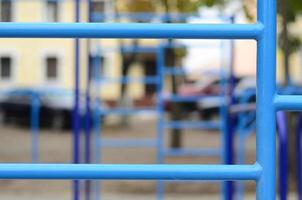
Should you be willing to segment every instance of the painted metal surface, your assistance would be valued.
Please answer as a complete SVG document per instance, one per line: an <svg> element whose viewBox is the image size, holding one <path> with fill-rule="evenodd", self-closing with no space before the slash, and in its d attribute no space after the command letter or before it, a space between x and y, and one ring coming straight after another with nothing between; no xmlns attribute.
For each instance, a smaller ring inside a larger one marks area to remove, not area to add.
<svg viewBox="0 0 302 200"><path fill-rule="evenodd" d="M257 94L256 121L256 155L257 163L259 163L263 170L261 177L257 182L256 191L256 199L261 200L276 199L276 117L274 101L276 93L276 0L262 0L258 2L258 21L264 25L263 31L258 40L257 49L257 89L256 96Z"/></svg>
<svg viewBox="0 0 302 200"><path fill-rule="evenodd" d="M33 24L19 23L0 23L0 37L13 38L38 38L42 37L59 38L166 38L231 39L255 39L258 43L257 90L257 162L253 165L157 165L113 165L51 164L39 165L41 164L0 164L0 179L113 179L166 180L253 180L257 181L257 200L275 199L276 195L276 163L275 147L276 131L275 123L276 123L275 111L278 109L289 108L294 108L285 105L292 104L294 98L290 97L284 99L287 103L283 105L276 96L276 4L275 0L260 0L258 3L258 20L257 24L244 25L204 25L196 24L192 25L188 24L80 24L51 24L37 23ZM296 109L300 108L299 104L295 104Z"/></svg>
<svg viewBox="0 0 302 200"><path fill-rule="evenodd" d="M160 39L172 38L177 39L257 39L262 34L264 27L262 23L252 24L229 24L231 25L223 24L160 24L138 23L0 23L0 37L3 38L115 38Z"/></svg>
<svg viewBox="0 0 302 200"><path fill-rule="evenodd" d="M72 132L73 148L72 146L73 163L76 164L80 163L81 158L80 157L80 115L79 117L80 109L80 76L80 40L75 38L74 43L74 96L74 106L72 116ZM80 182L77 180L73 180L72 184L73 200L80 200ZM80 20L80 0L75 0L75 21L77 24Z"/></svg>
<svg viewBox="0 0 302 200"><path fill-rule="evenodd" d="M116 164L112 165L108 164L0 164L0 179L66 179L71 180L75 179L80 180L80 179L101 180L117 180L121 179L126 180L199 180L257 180L261 179L262 169L259 164L249 165L174 165L170 164L164 165L165 164L137 165L124 165Z"/></svg>
<svg viewBox="0 0 302 200"><path fill-rule="evenodd" d="M281 112L277 112L277 123L278 127L279 143L279 160L278 158L279 164L279 186L280 196L280 200L286 200L287 198L288 182L287 178L288 176L287 171L288 173L287 160L287 122L286 117L284 112L280 111Z"/></svg>
<svg viewBox="0 0 302 200"><path fill-rule="evenodd" d="M298 200L302 200L302 189L301 191L302 185L302 149L302 115L300 112L298 120L298 124L296 132L296 162L297 176Z"/></svg>

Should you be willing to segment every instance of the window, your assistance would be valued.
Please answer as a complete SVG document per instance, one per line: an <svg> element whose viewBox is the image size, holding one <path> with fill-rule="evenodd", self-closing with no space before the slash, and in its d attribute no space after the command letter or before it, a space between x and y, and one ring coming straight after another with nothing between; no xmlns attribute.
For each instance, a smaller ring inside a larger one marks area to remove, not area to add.
<svg viewBox="0 0 302 200"><path fill-rule="evenodd" d="M46 11L47 22L57 22L59 21L58 2L57 0L47 0L47 4Z"/></svg>
<svg viewBox="0 0 302 200"><path fill-rule="evenodd" d="M0 60L0 74L1 72L0 76L2 80L8 80L12 78L12 62L10 57L1 57Z"/></svg>
<svg viewBox="0 0 302 200"><path fill-rule="evenodd" d="M4 22L11 22L12 20L12 4L11 0L2 0L0 4L1 17L1 21Z"/></svg>
<svg viewBox="0 0 302 200"><path fill-rule="evenodd" d="M98 0L100 1L98 1L94 0L96 1L92 1L90 5L91 17L90 21L93 22L102 22L104 21L105 7L105 2L103 1Z"/></svg>
<svg viewBox="0 0 302 200"><path fill-rule="evenodd" d="M46 80L51 81L58 79L58 59L55 57L47 57L46 60Z"/></svg>

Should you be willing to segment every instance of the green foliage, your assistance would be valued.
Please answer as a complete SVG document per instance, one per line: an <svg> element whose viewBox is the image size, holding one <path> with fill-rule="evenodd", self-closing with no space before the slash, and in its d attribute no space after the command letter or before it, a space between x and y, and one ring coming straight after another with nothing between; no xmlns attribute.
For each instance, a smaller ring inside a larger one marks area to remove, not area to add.
<svg viewBox="0 0 302 200"><path fill-rule="evenodd" d="M152 12L156 10L156 7L165 7L165 5L173 5L173 6L172 10L180 12L192 12L197 11L199 7L204 6L211 7L217 5L226 5L224 4L230 0L116 0L117 4L122 5L124 6L120 6L121 10L131 12Z"/></svg>
<svg viewBox="0 0 302 200"><path fill-rule="evenodd" d="M297 15L302 14L302 1L300 0L287 0L288 7L288 11L287 12L288 16L287 17L289 22L294 22L296 19Z"/></svg>
<svg viewBox="0 0 302 200"><path fill-rule="evenodd" d="M288 45L287 43L288 47L289 55L291 55L299 50L301 45L302 45L302 43L301 38L291 35L289 35L288 38ZM285 44L283 39L283 35L282 32L279 36L278 44L281 49L285 49L286 48L285 45L287 44Z"/></svg>
<svg viewBox="0 0 302 200"><path fill-rule="evenodd" d="M282 9L283 3L286 3L287 5L287 20L286 18L287 24L293 23L295 22L298 15L302 14L302 1L300 0L286 0L286 2L283 2L283 0L278 0L278 15L279 13L282 17ZM300 47L302 43L301 38L298 37L293 35L289 32L288 35L288 44L287 42L288 48L288 54L289 56L296 52ZM281 34L279 36L279 45L281 49L286 49L286 45L284 41L283 32L281 32Z"/></svg>
<svg viewBox="0 0 302 200"><path fill-rule="evenodd" d="M120 11L129 12L155 12L156 7L156 3L153 2L155 1L145 0L116 0L116 2L118 6Z"/></svg>

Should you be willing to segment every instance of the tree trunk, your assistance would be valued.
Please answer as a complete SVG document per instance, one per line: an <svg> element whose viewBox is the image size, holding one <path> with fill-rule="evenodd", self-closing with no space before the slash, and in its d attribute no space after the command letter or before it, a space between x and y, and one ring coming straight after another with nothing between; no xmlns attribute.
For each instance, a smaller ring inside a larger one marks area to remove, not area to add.
<svg viewBox="0 0 302 200"><path fill-rule="evenodd" d="M295 135L297 124L297 113L289 112L291 113L287 113L288 125L288 150L287 148L288 156L288 161L287 161L289 172L288 170L289 178L289 188L297 187L296 186L297 181L296 176L296 151L295 147L296 141L296 133ZM288 14L287 0L281 0L280 3L279 10L280 8L280 13L282 17L282 25L281 40L283 56L284 74L285 86L289 86L292 84L290 76L290 64L289 39L288 26L288 22L287 18Z"/></svg>
<svg viewBox="0 0 302 200"><path fill-rule="evenodd" d="M290 79L290 74L289 57L290 55L289 50L288 33L287 14L287 4L286 0L281 0L281 4L280 9L282 17L282 31L281 35L282 43L282 48L284 59L284 75L285 85L291 84Z"/></svg>
<svg viewBox="0 0 302 200"><path fill-rule="evenodd" d="M285 115L287 115L288 129L287 133L288 137L288 148L287 150L288 154L288 158L287 165L288 163L288 168L289 180L288 178L289 184L289 188L293 188L296 187L297 180L296 177L297 172L296 165L296 150L295 146L296 142L296 129L297 125L298 113L290 112Z"/></svg>
<svg viewBox="0 0 302 200"><path fill-rule="evenodd" d="M171 129L170 140L170 147L173 148L181 148L182 146L182 130L180 129ZM176 102L172 102L171 104L170 119L172 121L181 121L182 119L182 109L181 104ZM173 48L168 48L166 52L166 65L169 67L175 67L176 63L176 56L174 51ZM177 94L178 82L177 77L173 73L171 77L172 90L172 94L175 95ZM171 19L169 18L170 8L168 0L164 0L163 2L165 9L165 15L166 23L171 23ZM169 39L169 44L173 43L173 39Z"/></svg>
<svg viewBox="0 0 302 200"><path fill-rule="evenodd" d="M171 129L171 136L170 147L174 148L178 148L182 147L182 133L181 129ZM182 119L182 109L181 104L176 102L172 102L171 105L170 120L173 121L181 121ZM176 56L174 51L172 48L168 48L166 53L167 65L167 66L171 67L175 67L176 62L175 64ZM171 77L172 90L172 94L175 95L177 94L178 82L177 76L173 75ZM172 43L172 41L169 42Z"/></svg>

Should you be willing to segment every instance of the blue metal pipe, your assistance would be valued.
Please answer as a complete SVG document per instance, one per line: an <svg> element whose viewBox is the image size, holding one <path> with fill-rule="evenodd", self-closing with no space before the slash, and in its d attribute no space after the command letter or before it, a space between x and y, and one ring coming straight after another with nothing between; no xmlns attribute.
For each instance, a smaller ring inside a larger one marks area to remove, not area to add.
<svg viewBox="0 0 302 200"><path fill-rule="evenodd" d="M206 157L213 156L221 156L221 150L216 148L179 148L172 149L174 148L168 148L170 149L165 149L164 153L166 157L167 156L173 157L190 156L202 156Z"/></svg>
<svg viewBox="0 0 302 200"><path fill-rule="evenodd" d="M125 139L119 138L121 139L102 139L101 146L99 147L116 148L132 148L136 147L141 148L154 148L156 145L156 140L154 139L149 138L143 139L131 139L129 138Z"/></svg>
<svg viewBox="0 0 302 200"><path fill-rule="evenodd" d="M276 11L277 13L276 4L276 0L261 0L257 2L258 12L258 23L262 23L264 27L262 34L258 41L257 48L257 92L256 123L256 158L258 163L262 166L263 170L261 177L257 182L256 191L256 196L257 200L271 200L276 199L276 116L274 102L276 91L276 18L277 20Z"/></svg>
<svg viewBox="0 0 302 200"><path fill-rule="evenodd" d="M188 97L184 96L172 95L168 97L165 97L166 100L176 102L193 102L191 101L195 102L206 99L208 100L212 99L213 101L217 101L217 100L221 101L225 101L225 97L221 97L221 95L210 95L194 96L186 96ZM224 103L225 105L225 102Z"/></svg>
<svg viewBox="0 0 302 200"><path fill-rule="evenodd" d="M163 164L155 165L157 164L143 165L126 165L86 164L0 164L0 179L57 179L72 180L76 179L78 180L82 179L87 180L121 180L119 179L128 180L258 180L262 173L262 167L257 163L253 165L175 165L169 164L167 165Z"/></svg>
<svg viewBox="0 0 302 200"><path fill-rule="evenodd" d="M139 77L131 77L127 76L129 77L122 77L118 78L110 77L103 77L96 81L99 81L105 83L119 83L123 84L136 83L153 84L158 84L159 81L158 77L149 76L145 76L141 78Z"/></svg>
<svg viewBox="0 0 302 200"><path fill-rule="evenodd" d="M90 41L91 40L87 39L87 61L88 59L87 66L87 73L86 78L87 78L86 82L85 101L85 135L84 140L85 148L84 146L85 152L85 163L91 163L91 127L93 119L92 119L91 98L91 90L90 92L91 84L91 75L93 71L92 68L92 64L93 64L90 59L90 49L91 49L90 45ZM91 198L91 185L92 185L90 180L86 180L84 184L85 189L85 200L90 200ZM87 0L88 8L87 10L88 14L88 22L91 22L91 0Z"/></svg>
<svg viewBox="0 0 302 200"><path fill-rule="evenodd" d="M147 107L146 108L140 107L142 108L119 108L109 109L111 108L105 109L100 109L101 115L109 115L107 114L116 115L127 115L132 114L149 113L155 113L156 111L156 109Z"/></svg>
<svg viewBox="0 0 302 200"><path fill-rule="evenodd" d="M274 104L276 108L277 112L278 110L282 110L295 111L302 110L302 95L276 95L274 100Z"/></svg>
<svg viewBox="0 0 302 200"><path fill-rule="evenodd" d="M93 113L93 139L94 143L93 152L93 163L101 163L102 158L101 157L101 150L102 144L101 140L102 134L102 123L103 125L101 114L102 100L99 95L100 89L100 82L96 82L96 87L94 88L95 92L95 97ZM97 50L97 56L93 57L92 68L93 66L93 75L94 81L100 79L101 75L99 72L102 71L101 68L103 64L102 61L101 56L100 58L101 52L99 48ZM93 199L96 200L100 200L101 184L99 181L94 181L93 184L93 194L94 192Z"/></svg>
<svg viewBox="0 0 302 200"><path fill-rule="evenodd" d="M165 162L164 153L164 122L164 114L165 116L164 103L163 93L164 83L164 49L161 43L158 47L156 54L157 56L156 64L157 70L157 74L159 78L159 82L156 86L157 96L157 111L158 115L157 120L157 136L156 134L157 140L156 147L157 151L156 154L156 158L157 164L162 164ZM164 197L164 193L165 187L163 182L162 181L158 181L156 187L156 192L157 200L162 200Z"/></svg>
<svg viewBox="0 0 302 200"><path fill-rule="evenodd" d="M302 189L301 191L302 185L302 114L300 113L298 118L296 134L296 165L297 175L296 173L297 180L298 200L302 200Z"/></svg>
<svg viewBox="0 0 302 200"><path fill-rule="evenodd" d="M286 125L287 123L285 113L280 111L281 112L277 112L277 121L279 137L279 184L280 196L280 200L286 200L287 198L287 187L288 189L287 174L288 170L287 165L287 129Z"/></svg>
<svg viewBox="0 0 302 200"><path fill-rule="evenodd" d="M168 121L170 122L165 122L164 127L164 128L177 129L218 129L221 127L221 123L218 121L199 121L195 122L191 121Z"/></svg>
<svg viewBox="0 0 302 200"><path fill-rule="evenodd" d="M72 120L73 142L73 163L76 164L80 163L80 118L79 114L80 104L79 90L80 78L79 74L80 72L79 67L80 69L80 59L79 61L80 53L80 42L77 38L74 42L75 47L74 52L74 104ZM75 200L79 200L80 198L80 182L76 180L74 180L72 184L73 186L73 199ZM75 22L79 22L80 20L80 0L75 0Z"/></svg>
<svg viewBox="0 0 302 200"><path fill-rule="evenodd" d="M258 39L262 34L263 30L263 26L261 23L253 24L242 24L238 25L230 24L155 24L133 23L128 23L124 24L120 23L0 23L0 37L3 38L150 38L158 38L196 39Z"/></svg>

